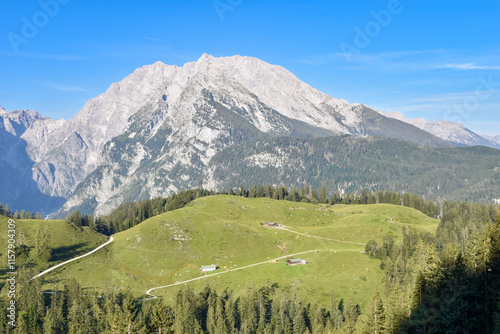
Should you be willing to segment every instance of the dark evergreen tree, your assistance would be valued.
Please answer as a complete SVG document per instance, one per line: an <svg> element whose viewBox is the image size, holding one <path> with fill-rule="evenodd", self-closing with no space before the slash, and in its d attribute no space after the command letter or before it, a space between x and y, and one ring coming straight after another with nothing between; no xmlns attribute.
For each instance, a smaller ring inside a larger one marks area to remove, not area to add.
<svg viewBox="0 0 500 334"><path fill-rule="evenodd" d="M38 227L36 237L34 251L37 259L43 263L50 261L52 253L51 242L51 236L48 228L44 228Z"/></svg>
<svg viewBox="0 0 500 334"><path fill-rule="evenodd" d="M321 185L320 189L319 202L320 203L327 203L327 190L326 185Z"/></svg>
<svg viewBox="0 0 500 334"><path fill-rule="evenodd" d="M4 210L4 215L7 217L11 217L12 213L10 209L8 204L6 204Z"/></svg>
<svg viewBox="0 0 500 334"><path fill-rule="evenodd" d="M365 315L364 320L362 324L360 332L362 333L379 334L384 333L385 329L385 310L381 299L379 294L377 290L375 290L367 306L367 311Z"/></svg>

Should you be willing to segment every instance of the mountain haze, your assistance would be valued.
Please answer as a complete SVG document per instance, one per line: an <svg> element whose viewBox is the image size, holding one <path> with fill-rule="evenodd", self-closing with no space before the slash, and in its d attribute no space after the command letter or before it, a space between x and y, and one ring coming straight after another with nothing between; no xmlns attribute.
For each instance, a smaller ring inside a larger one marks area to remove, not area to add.
<svg viewBox="0 0 500 334"><path fill-rule="evenodd" d="M64 203L65 199L61 197L53 196L42 191L36 182L42 183L44 180L37 180L37 175L34 173L35 167L33 159L29 154L30 148L29 140L30 136L33 132L43 131L43 124L51 124L55 122L31 110L19 110L12 112L8 112L0 106L0 141L2 149L2 154L0 154L0 183L2 191L0 193L0 203L10 204L13 209L17 208L35 212L40 211L47 214L56 210ZM31 145L36 145L33 141Z"/></svg>

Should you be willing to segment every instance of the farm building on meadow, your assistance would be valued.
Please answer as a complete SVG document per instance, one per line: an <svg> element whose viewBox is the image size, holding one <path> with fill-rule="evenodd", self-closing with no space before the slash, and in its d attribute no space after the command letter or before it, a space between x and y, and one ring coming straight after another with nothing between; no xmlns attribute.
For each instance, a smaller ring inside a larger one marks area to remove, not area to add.
<svg viewBox="0 0 500 334"><path fill-rule="evenodd" d="M267 222L263 225L266 227L282 228L286 228L286 226L284 226L284 225L273 222Z"/></svg>
<svg viewBox="0 0 500 334"><path fill-rule="evenodd" d="M298 265L307 264L307 261L302 259L289 259L288 261L287 259L287 264L292 266L294 265Z"/></svg>
<svg viewBox="0 0 500 334"><path fill-rule="evenodd" d="M215 265L202 265L199 270L203 272L215 271L217 268L217 266Z"/></svg>

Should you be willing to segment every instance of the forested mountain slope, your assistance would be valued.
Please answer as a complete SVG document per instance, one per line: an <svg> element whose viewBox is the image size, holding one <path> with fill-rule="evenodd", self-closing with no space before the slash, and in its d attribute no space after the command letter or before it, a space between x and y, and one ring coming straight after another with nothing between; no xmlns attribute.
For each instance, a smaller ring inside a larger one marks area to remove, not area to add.
<svg viewBox="0 0 500 334"><path fill-rule="evenodd" d="M362 189L404 191L425 196L426 200L445 199L476 201L489 203L500 196L500 150L478 146L471 147L439 148L420 145L390 139L376 138L357 138L349 136L305 139L289 138L260 139L243 143L226 149L214 156L209 165L209 177L205 180L205 184L225 188L238 184L248 185L255 183L286 184L292 186L311 184L317 189L324 183L331 192L336 189L359 193Z"/></svg>

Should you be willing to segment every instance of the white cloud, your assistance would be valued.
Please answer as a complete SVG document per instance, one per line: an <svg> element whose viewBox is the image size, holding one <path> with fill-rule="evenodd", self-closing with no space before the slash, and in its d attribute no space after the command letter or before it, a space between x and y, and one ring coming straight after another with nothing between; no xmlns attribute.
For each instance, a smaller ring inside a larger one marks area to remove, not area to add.
<svg viewBox="0 0 500 334"><path fill-rule="evenodd" d="M147 40L159 42L165 42L164 40L152 37L144 36L142 38Z"/></svg>
<svg viewBox="0 0 500 334"><path fill-rule="evenodd" d="M491 107L491 102L498 108L500 105L496 104L499 99L497 94L500 93L500 90L488 91L484 90L482 91L456 92L451 93L437 94L413 98L408 98L392 104L385 104L385 107L390 110L411 111L426 109L432 109L437 110L450 107L459 104L466 103L469 97L474 97L478 95L489 97L485 100L477 99L481 106L487 106Z"/></svg>
<svg viewBox="0 0 500 334"><path fill-rule="evenodd" d="M500 66L492 65L478 65L474 63L463 63L461 64L445 64L436 66L436 68L444 68L462 70L500 70Z"/></svg>
<svg viewBox="0 0 500 334"><path fill-rule="evenodd" d="M44 59L52 60L65 61L80 61L90 59L96 57L85 55L63 54L49 54L27 53L19 53L19 54L15 56L25 57L23 58Z"/></svg>
<svg viewBox="0 0 500 334"><path fill-rule="evenodd" d="M63 91L78 92L82 92L86 90L83 87L79 86L73 86L59 83L49 82L45 82L44 85L55 90Z"/></svg>
<svg viewBox="0 0 500 334"><path fill-rule="evenodd" d="M347 69L351 69L348 65L357 67L362 66L368 69L378 68L382 70L401 71L420 71L446 69L463 70L500 70L500 65L491 65L499 62L496 52L485 55L481 54L466 55L467 52L459 50L432 49L430 50L418 50L396 51L373 53L362 52L360 53L346 53L336 52L320 55L313 55L297 61L312 65L323 65L332 64L343 65Z"/></svg>

